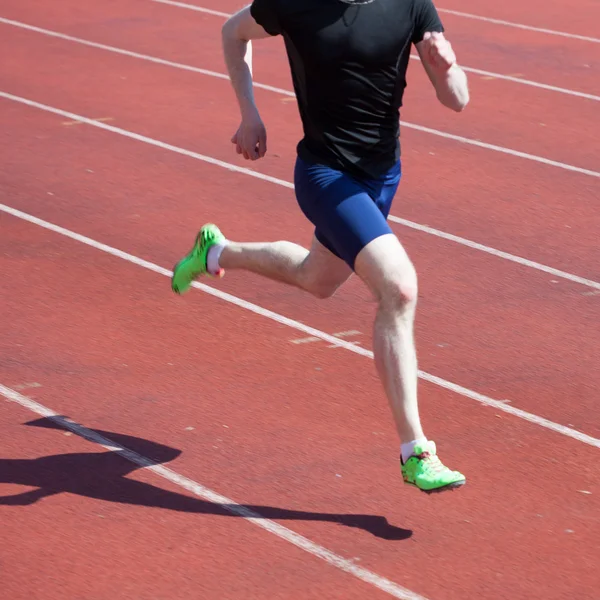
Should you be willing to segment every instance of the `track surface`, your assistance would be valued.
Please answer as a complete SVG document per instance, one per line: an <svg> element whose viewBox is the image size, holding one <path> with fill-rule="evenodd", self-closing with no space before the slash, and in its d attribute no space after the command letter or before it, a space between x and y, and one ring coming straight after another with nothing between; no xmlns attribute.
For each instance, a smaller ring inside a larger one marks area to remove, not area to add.
<svg viewBox="0 0 600 600"><path fill-rule="evenodd" d="M113 255L5 211L0 212L3 326L0 336L0 449L0 573L8 599L209 598L426 598L430 600L497 598L595 598L597 590L599 487L600 292L596 289L392 222L418 267L421 294L417 330L420 367L443 383L420 382L421 406L428 435L437 441L444 460L467 474L468 485L458 493L429 497L402 487L397 464L398 444L371 359L269 318L267 310L368 349L374 306L356 279L330 301L322 303L292 289L234 272L212 286L261 308L254 312L196 289L182 299L172 295L167 277L133 262L135 257L167 269L186 251L198 225L213 219L234 239L287 239L307 244L311 234L288 187L0 97L1 204L106 245ZM473 104L459 117L438 107L418 62L412 60L403 120L438 132L402 129L404 178L392 214L598 283L599 178L442 137L449 133L595 172L600 170L598 102L503 80L470 75ZM228 81L0 23L0 91L86 118L289 183L300 128L293 99L278 91L256 90L270 134L268 157L248 166L233 153L228 141L239 117ZM224 18L147 0L41 3L0 1L0 18L223 74L218 32ZM463 64L598 96L600 44L441 13L449 34ZM542 13L520 3L465 2L443 8L591 37L599 15L595 2L562 3ZM39 415L28 398L179 474L169 481ZM281 40L255 44L255 78L262 83L291 90ZM267 530L185 487L190 479L258 513ZM530 421L448 389L453 383L523 411ZM202 7L232 13L240 2L205 0ZM304 537L304 550L290 542L292 531ZM543 425L547 422L567 427L566 436Z"/></svg>

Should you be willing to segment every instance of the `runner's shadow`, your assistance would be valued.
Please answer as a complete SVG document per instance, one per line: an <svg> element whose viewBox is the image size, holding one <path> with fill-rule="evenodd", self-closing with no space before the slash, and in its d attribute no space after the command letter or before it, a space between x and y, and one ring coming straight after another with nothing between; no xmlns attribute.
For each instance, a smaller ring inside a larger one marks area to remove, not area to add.
<svg viewBox="0 0 600 600"><path fill-rule="evenodd" d="M136 437L97 430L92 430L92 435L105 437L107 445L122 447L127 450L53 455L34 459L0 459L0 482L28 486L35 489L11 496L0 496L0 505L25 506L55 494L66 493L112 502L165 509L183 512L224 516L247 516L247 510L258 514L253 516L276 520L323 521L364 530L379 538L387 540L402 540L411 537L412 532L389 524L384 517L372 515L319 513L265 506L221 504L174 492L143 482L126 477L143 466L158 465L172 461L181 454L180 450ZM26 425L69 431L66 417L59 416L32 421ZM75 432L89 439L84 428ZM127 458L129 450L129 457L143 464L138 464ZM144 462L143 457L152 460Z"/></svg>

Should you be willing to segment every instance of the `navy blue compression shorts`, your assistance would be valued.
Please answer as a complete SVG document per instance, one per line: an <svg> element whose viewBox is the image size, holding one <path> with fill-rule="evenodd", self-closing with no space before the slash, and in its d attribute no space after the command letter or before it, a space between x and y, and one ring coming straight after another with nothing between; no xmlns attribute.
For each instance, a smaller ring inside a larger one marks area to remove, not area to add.
<svg viewBox="0 0 600 600"><path fill-rule="evenodd" d="M297 201L302 211L315 227L315 235L318 241L354 269L355 260L360 251L371 241L383 235L392 233L387 221L393 198L398 188L401 177L401 165L398 161L388 172L376 179L358 178L320 164L310 164L298 157L296 163L294 176Z"/></svg>

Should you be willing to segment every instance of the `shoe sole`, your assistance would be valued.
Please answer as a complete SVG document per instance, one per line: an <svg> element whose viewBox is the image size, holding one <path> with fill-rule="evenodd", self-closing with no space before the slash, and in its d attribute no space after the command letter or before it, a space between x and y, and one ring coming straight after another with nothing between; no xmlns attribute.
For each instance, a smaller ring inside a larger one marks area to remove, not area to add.
<svg viewBox="0 0 600 600"><path fill-rule="evenodd" d="M436 488L429 490L419 488L416 484L404 481L405 484L415 488L429 495L433 494L440 493L447 491L453 491L458 489L466 484L466 480L454 482L442 487Z"/></svg>
<svg viewBox="0 0 600 600"><path fill-rule="evenodd" d="M176 263L173 268L173 275L171 279L171 287L174 293L181 295L189 290L191 283L183 293L175 283L175 274L178 268L186 262L191 256L195 250L199 249L200 239L201 234L199 232L196 237L194 245L190 251L186 255L186 256Z"/></svg>
<svg viewBox="0 0 600 600"><path fill-rule="evenodd" d="M202 242L202 232L199 232L196 237L194 246L185 257L176 263L172 270L173 274L171 278L171 287L173 292L179 295L182 295L189 290L192 285L193 280L200 276L207 276L213 278L221 279L225 276L225 271L222 267L217 273L211 273L206 270L198 273L194 278L186 290L182 292L174 282L176 270L185 262L190 258L194 251L199 250Z"/></svg>

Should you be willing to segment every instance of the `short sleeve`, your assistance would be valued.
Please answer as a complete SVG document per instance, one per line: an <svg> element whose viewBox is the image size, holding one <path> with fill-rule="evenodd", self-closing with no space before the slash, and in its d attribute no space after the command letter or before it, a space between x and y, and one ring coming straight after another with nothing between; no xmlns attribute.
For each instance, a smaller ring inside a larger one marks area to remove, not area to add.
<svg viewBox="0 0 600 600"><path fill-rule="evenodd" d="M282 32L278 16L275 7L275 0L253 0L253 1L250 7L250 12L255 21L270 35L275 36L281 34Z"/></svg>
<svg viewBox="0 0 600 600"><path fill-rule="evenodd" d="M423 37L426 32L444 32L444 28L439 17L437 10L431 0L415 0L415 17L412 41L415 45L424 39Z"/></svg>

